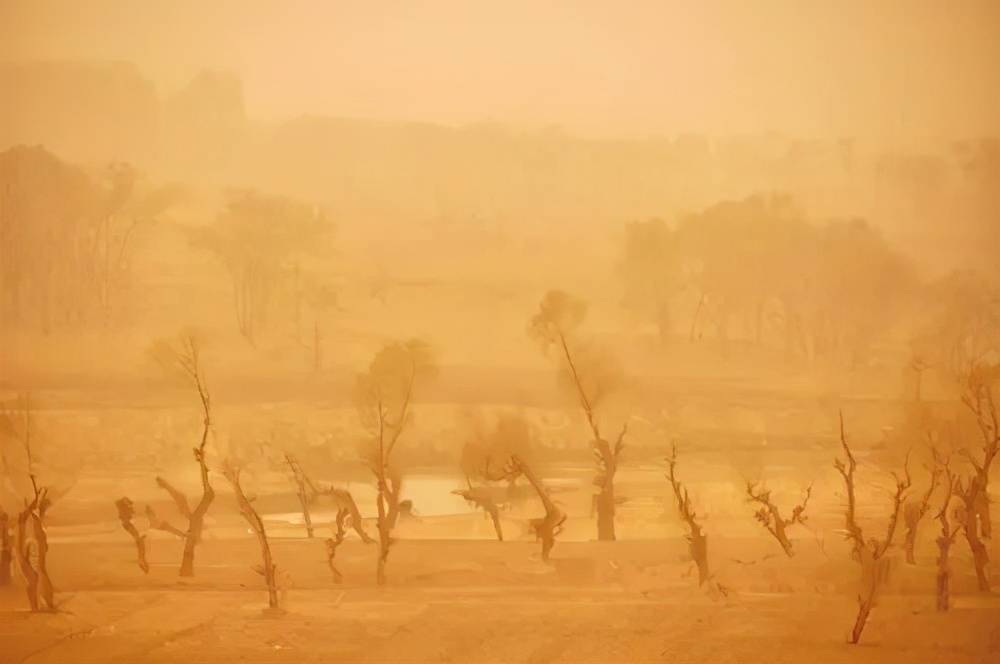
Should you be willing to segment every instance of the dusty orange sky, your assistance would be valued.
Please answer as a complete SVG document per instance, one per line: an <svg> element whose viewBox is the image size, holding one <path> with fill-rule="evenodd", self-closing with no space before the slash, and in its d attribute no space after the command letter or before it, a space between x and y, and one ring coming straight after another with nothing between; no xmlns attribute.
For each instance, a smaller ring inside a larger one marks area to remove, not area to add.
<svg viewBox="0 0 1000 664"><path fill-rule="evenodd" d="M264 119L306 113L456 123L491 121L534 126L556 124L575 132L594 135L634 135L696 131L735 133L775 130L798 135L869 135L887 138L997 134L1000 127L1000 3L987 0L843 0L839 2L776 0L693 2L504 1L443 0L428 2L349 0L322 2L88 0L0 0L0 59L88 59L133 61L168 93L202 67L231 69L243 77L250 114Z"/></svg>

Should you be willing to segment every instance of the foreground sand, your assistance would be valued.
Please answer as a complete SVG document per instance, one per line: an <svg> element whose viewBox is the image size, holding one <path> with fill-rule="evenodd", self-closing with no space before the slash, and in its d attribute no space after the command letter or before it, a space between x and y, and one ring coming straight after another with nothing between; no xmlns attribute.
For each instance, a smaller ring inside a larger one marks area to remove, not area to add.
<svg viewBox="0 0 1000 664"><path fill-rule="evenodd" d="M273 546L286 588L282 613L268 613L260 578L248 568L257 560L253 539L207 539L199 551L196 579L176 578L177 541L154 539L149 576L140 574L128 542L113 541L110 533L96 542L66 541L54 544L50 563L59 592L60 613L29 615L19 586L0 591L0 663L89 662L662 662L845 662L983 664L1000 661L1000 598L963 592L969 579L960 577L955 609L944 615L933 610L933 598L923 590L934 574L929 563L897 572L892 588L873 615L860 646L844 642L855 612L851 586L852 564L807 549L794 559L757 557L751 564L735 563L730 554L757 556L767 550L767 541L717 543L718 579L725 592L698 589L684 560L684 543L678 539L606 543L568 541L557 545L551 566L540 563L534 543L478 540L400 540L389 561L390 585L380 589L373 586L374 549L352 540L345 543L338 558L346 583L334 585L324 562L322 540L277 535Z"/></svg>

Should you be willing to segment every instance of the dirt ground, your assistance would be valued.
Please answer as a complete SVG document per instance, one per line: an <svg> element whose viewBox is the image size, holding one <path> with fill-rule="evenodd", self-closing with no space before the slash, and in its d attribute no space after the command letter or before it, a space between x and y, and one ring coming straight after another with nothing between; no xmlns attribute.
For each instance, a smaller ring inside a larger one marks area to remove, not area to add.
<svg viewBox="0 0 1000 664"><path fill-rule="evenodd" d="M537 545L526 538L519 541L399 539L389 558L389 586L380 589L374 585L375 546L348 539L336 557L345 583L335 584L326 565L324 543L273 523L273 548L282 582L282 611L268 612L261 578L249 568L258 561L256 543L233 521L216 524L198 550L195 579L177 578L180 542L154 532L150 542L151 573L144 576L136 566L132 544L109 522L85 537L69 528L54 528L49 565L57 587L58 613L30 614L18 585L0 591L0 663L123 662L468 662L472 663L679 662L806 662L986 664L1000 661L1000 596L976 594L968 574L957 574L954 608L946 614L934 611L932 542L914 567L896 566L890 587L871 617L860 646L845 642L857 608L852 594L857 570L835 544L823 550L804 544L795 559L784 558L765 538L716 538L711 546L716 570L711 589L699 589L681 538L634 541L557 543L550 565L539 561Z"/></svg>

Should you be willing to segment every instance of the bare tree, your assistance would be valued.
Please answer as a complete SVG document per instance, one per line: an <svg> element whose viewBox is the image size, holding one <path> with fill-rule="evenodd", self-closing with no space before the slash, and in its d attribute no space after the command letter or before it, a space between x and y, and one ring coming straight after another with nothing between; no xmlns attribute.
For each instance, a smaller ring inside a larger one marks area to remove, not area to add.
<svg viewBox="0 0 1000 664"><path fill-rule="evenodd" d="M344 514L344 522L351 526L365 544L375 542L365 530L360 511L350 491L332 486L327 486L316 484L302 466L294 455L286 452L285 461L291 468L296 487L296 494L302 507L302 514L306 527L306 531L311 538L314 533L310 508L321 497L329 498L337 508L337 515Z"/></svg>
<svg viewBox="0 0 1000 664"><path fill-rule="evenodd" d="M966 450L962 451L973 469L972 477L956 482L956 492L961 501L960 518L962 529L973 556L980 591L989 592L991 584L988 571L989 557L988 549L982 540L991 538L992 526L990 513L989 480L992 463L1000 451L1000 414L997 409L994 387L1000 367L975 363L967 373L962 401L974 416L983 441L981 459Z"/></svg>
<svg viewBox="0 0 1000 664"><path fill-rule="evenodd" d="M915 550L919 524L930 509L930 501L937 486L940 475L936 466L931 471L931 478L926 492L916 500L907 502L904 507L903 514L906 530L904 543L906 562L911 565L916 564L915 555Z"/></svg>
<svg viewBox="0 0 1000 664"><path fill-rule="evenodd" d="M370 443L365 455L376 482L377 529L379 536L379 552L376 574L377 583L382 586L386 583L385 566L393 540L392 535L400 510L401 472L391 464L391 456L409 420L414 389L419 380L433 372L433 363L428 347L421 342L413 340L388 344L374 356L367 372L359 376L356 389L356 403L360 418L370 437Z"/></svg>
<svg viewBox="0 0 1000 664"><path fill-rule="evenodd" d="M291 471L293 479L297 488L297 496L299 500L308 537L313 539L314 533L310 511L310 503L313 501L315 493L310 492L308 480L297 459L291 453L285 453L284 458Z"/></svg>
<svg viewBox="0 0 1000 664"><path fill-rule="evenodd" d="M13 405L2 413L4 429L19 442L24 451L25 467L30 487L29 498L24 499L24 506L15 519L14 555L25 582L25 588L31 611L38 612L43 602L46 610L52 611L56 609L53 586L47 569L48 542L44 519L51 504L48 487L39 485L32 448L34 423L33 407L30 395L26 393L18 396Z"/></svg>
<svg viewBox="0 0 1000 664"><path fill-rule="evenodd" d="M860 639L870 613L876 602L878 595L888 576L889 562L884 556L892 545L904 501L911 484L907 458L902 476L893 473L895 485L885 539L872 538L866 542L861 528L856 519L855 473L857 464L847 442L844 430L843 414L840 418L840 439L846 460L835 459L834 466L844 479L847 496L847 504L845 512L845 535L852 545L852 557L861 564L862 572L861 591L858 596L859 610L851 633L850 642L855 645Z"/></svg>
<svg viewBox="0 0 1000 664"><path fill-rule="evenodd" d="M500 519L500 509L488 487L481 487L473 486L470 478L466 476L468 488L452 490L452 493L460 496L470 504L483 511L492 521L496 536L498 541L503 541L503 536L502 527Z"/></svg>
<svg viewBox="0 0 1000 664"><path fill-rule="evenodd" d="M256 535L261 551L262 563L251 568L263 577L268 591L268 602L271 609L279 608L276 570L263 520L253 506L254 497L248 497L243 490L241 483L241 468L227 461L223 469L223 474L232 486L238 507L242 515Z"/></svg>
<svg viewBox="0 0 1000 664"><path fill-rule="evenodd" d="M529 520L530 529L535 533L536 539L542 543L541 558L544 562L548 562L550 553L554 546L556 537L562 532L563 525L567 517L552 499L547 490L529 465L522 459L515 454L510 456L501 471L491 470L489 458L482 472L483 476L493 481L512 481L518 477L523 476L531 485L542 504L545 511L544 516Z"/></svg>
<svg viewBox="0 0 1000 664"><path fill-rule="evenodd" d="M811 494L812 486L805 488L803 500L800 504L793 507L791 516L787 519L782 517L779 509L771 499L771 491L758 485L758 483L747 481L746 490L748 501L759 506L754 515L755 519L778 541L786 555L791 558L794 554L793 545L787 535L787 528L796 524L804 524L807 518L805 513Z"/></svg>
<svg viewBox="0 0 1000 664"><path fill-rule="evenodd" d="M622 501L615 496L614 480L627 431L627 422L622 428L613 445L602 437L596 410L599 403L616 385L620 378L617 368L610 363L610 358L578 345L574 349L571 337L587 315L585 303L561 291L549 291L542 299L539 310L530 322L529 333L541 343L544 352L554 348L565 364L564 368L582 409L591 432L593 452L597 468L594 483L598 490L594 504L597 514L598 539L604 541L615 540L615 507Z"/></svg>
<svg viewBox="0 0 1000 664"><path fill-rule="evenodd" d="M466 479L466 488L453 490L453 494L460 496L476 508L482 510L491 521L498 541L504 540L500 515L501 505L510 500L516 479L521 473L506 475L500 473L499 477L487 474L492 459L508 459L515 455L523 464L532 455L532 429L522 417L511 414L502 414L497 420L494 428L487 430L481 417L472 417L473 433L463 446L459 465ZM498 479L507 482L507 489L491 486Z"/></svg>
<svg viewBox="0 0 1000 664"><path fill-rule="evenodd" d="M691 557L697 567L699 575L699 585L703 585L710 577L707 549L707 538L697 520L697 515L694 509L687 489L676 476L677 456L677 447L673 444L670 455L667 459L668 467L667 477L670 482L679 514L687 526L689 531L686 537Z"/></svg>
<svg viewBox="0 0 1000 664"><path fill-rule="evenodd" d="M12 540L10 529L10 520L8 515L0 506L0 586L5 586L10 584L11 580L11 571L13 556Z"/></svg>
<svg viewBox="0 0 1000 664"><path fill-rule="evenodd" d="M327 559L328 565L332 573L335 583L341 583L343 578L342 574L336 567L335 560L337 549L342 544L346 537L346 524L351 519L350 512L347 508L341 508L337 511L335 523L334 537L326 539Z"/></svg>
<svg viewBox="0 0 1000 664"><path fill-rule="evenodd" d="M184 334L176 343L160 342L154 346L153 354L166 367L175 369L197 392L203 416L203 424L200 442L193 450L194 457L199 466L202 494L197 506L192 510L185 495L160 476L156 478L157 484L171 496L181 514L187 518L188 526L184 534L184 547L180 573L182 577L194 576L194 561L195 549L201 538L205 516L216 494L209 481L209 470L206 457L206 449L211 426L211 396L205 381L201 360L199 344L192 334ZM170 532L180 532L166 524Z"/></svg>
<svg viewBox="0 0 1000 664"><path fill-rule="evenodd" d="M137 562L140 569L147 575L149 571L149 565L147 561L147 553L146 538L145 534L140 534L138 530L133 523L135 513L135 509L133 501L127 497L123 497L115 501L119 520L123 528L133 539L135 543L137 551Z"/></svg>
<svg viewBox="0 0 1000 664"><path fill-rule="evenodd" d="M940 532L936 540L938 550L936 584L936 607L938 611L947 611L950 607L950 581L951 577L950 558L950 550L958 533L962 527L961 523L953 526L950 520L949 509L952 499L956 493L958 481L950 467L950 456L941 456L934 451L934 468L937 474L944 476L946 489L943 502L936 517L940 525Z"/></svg>

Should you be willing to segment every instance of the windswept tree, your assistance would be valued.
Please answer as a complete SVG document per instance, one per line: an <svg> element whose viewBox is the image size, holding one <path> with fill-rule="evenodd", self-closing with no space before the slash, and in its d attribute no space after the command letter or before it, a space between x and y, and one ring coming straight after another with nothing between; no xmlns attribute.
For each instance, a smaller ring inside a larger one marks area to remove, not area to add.
<svg viewBox="0 0 1000 664"><path fill-rule="evenodd" d="M246 495L241 484L241 476L242 468L228 460L223 467L223 475L230 483L241 515L246 521L257 538L261 552L261 564L251 567L254 571L261 575L264 580L268 593L269 609L279 609L277 575L277 567L273 560L270 545L263 520L253 505L255 497Z"/></svg>
<svg viewBox="0 0 1000 664"><path fill-rule="evenodd" d="M290 453L285 453L284 458L288 466L297 490L296 494L299 501L303 516L303 521L309 538L314 538L314 531L311 516L310 505L315 498L315 492L311 491L310 484L306 475L296 457Z"/></svg>
<svg viewBox="0 0 1000 664"><path fill-rule="evenodd" d="M393 541L392 532L400 513L402 473L392 462L392 454L400 438L410 421L413 398L420 383L435 373L435 365L429 347L419 340L389 343L375 355L366 372L358 376L355 392L355 402L361 422L368 436L363 453L366 462L374 476L376 487L377 527L379 538L379 551L376 574L377 584L382 585L386 583L385 566Z"/></svg>
<svg viewBox="0 0 1000 664"><path fill-rule="evenodd" d="M840 420L840 440L845 459L835 459L834 466L845 482L847 504L845 510L845 536L851 544L852 558L860 564L862 573L860 591L858 597L859 610L850 637L850 642L855 645L859 642L871 611L875 605L880 592L888 577L890 561L885 557L893 543L899 520L907 494L912 484L908 468L908 459L904 464L903 475L893 473L895 487L892 497L892 503L885 536L881 540L873 537L866 541L857 519L856 483L855 474L857 466L856 460L847 442L842 414Z"/></svg>
<svg viewBox="0 0 1000 664"><path fill-rule="evenodd" d="M667 478L670 482L677 510L688 530L686 537L691 558L698 570L699 586L703 585L711 578L708 559L707 536L703 531L702 526L699 522L688 491L676 474L677 462L677 448L674 444L671 449L671 453L667 460L668 467Z"/></svg>
<svg viewBox="0 0 1000 664"><path fill-rule="evenodd" d="M915 500L908 501L904 506L903 515L906 530L904 543L906 563L912 565L916 564L915 550L919 526L924 517L930 511L931 499L937 487L940 477L938 467L932 467L929 481L926 491Z"/></svg>
<svg viewBox="0 0 1000 664"><path fill-rule="evenodd" d="M938 476L943 476L945 489L944 496L941 506L936 516L940 529L936 542L938 549L936 581L936 610L941 611L947 611L950 607L950 592L952 572L950 562L950 551L957 535L962 527L961 523L953 525L950 507L952 503L952 498L959 492L958 479L953 472L950 465L951 455L939 455L935 450L934 455L934 471Z"/></svg>
<svg viewBox="0 0 1000 664"><path fill-rule="evenodd" d="M11 580L11 571L13 559L13 543L11 535L11 524L9 516L0 504L0 586L5 586L10 584Z"/></svg>
<svg viewBox="0 0 1000 664"><path fill-rule="evenodd" d="M45 518L52 503L50 487L40 484L33 447L35 434L33 406L31 396L26 393L20 395L0 413L0 432L18 443L24 459L23 471L27 478L26 495L23 499L23 505L16 517L13 548L18 567L25 582L25 590L31 610L35 612L41 610L54 611L56 607L53 585L48 573L47 558L49 546Z"/></svg>
<svg viewBox="0 0 1000 664"><path fill-rule="evenodd" d="M601 433L598 409L609 394L621 385L622 375L620 367L610 356L591 344L583 343L578 337L578 330L585 318L587 306L584 302L562 291L548 291L540 303L539 310L530 321L529 334L537 340L546 354L554 354L560 365L563 377L577 397L592 436L591 445L597 468L594 482L597 492L594 500L597 516L598 539L604 541L615 540L615 519L616 507L622 500L616 496L614 483L627 429L627 421L611 444Z"/></svg>
<svg viewBox="0 0 1000 664"><path fill-rule="evenodd" d="M137 552L137 564L144 574L148 574L149 570L149 566L147 558L147 542L145 533L140 533L134 524L135 508L133 501L127 497L122 497L115 502L119 520L123 528L132 538L136 546Z"/></svg>
<svg viewBox="0 0 1000 664"><path fill-rule="evenodd" d="M512 414L501 414L492 428L487 428L478 417L473 422L473 433L463 447L460 462L460 466L466 480L466 488L453 490L453 494L460 496L472 505L481 510L491 519L498 541L504 540L500 515L501 508L508 505L513 495L516 480L523 473L495 477L488 474L491 460L501 460L517 457L522 465L529 465L532 452L532 430L524 419ZM506 483L506 487L493 486L498 481Z"/></svg>
<svg viewBox="0 0 1000 664"><path fill-rule="evenodd" d="M244 190L231 192L225 207L212 226L200 230L193 238L195 244L207 248L223 263L231 278L234 310L239 331L253 346L258 340L261 332L267 325L269 312L273 307L279 284L291 280L298 274L298 265L304 257L321 253L330 229L327 219L316 207L286 198Z"/></svg>
<svg viewBox="0 0 1000 664"><path fill-rule="evenodd" d="M285 452L284 458L291 470L297 489L297 493L303 512L304 520L309 538L315 536L310 507L321 498L328 498L336 509L334 523L330 526L333 530L333 537L326 540L327 562L336 583L340 583L344 577L334 564L337 550L346 538L348 528L353 528L363 543L369 544L374 541L364 529L362 516L352 495L349 491L329 485L321 485L314 482L294 455Z"/></svg>
<svg viewBox="0 0 1000 664"><path fill-rule="evenodd" d="M778 542L787 556L791 558L794 554L793 545L787 534L787 528L797 524L804 525L807 518L805 514L811 494L812 489L811 485L804 490L803 498L800 504L793 507L789 517L783 517L779 508L773 501L771 497L771 491L755 482L747 481L746 486L747 500L757 508L753 516Z"/></svg>
<svg viewBox="0 0 1000 664"><path fill-rule="evenodd" d="M192 509L185 495L162 477L156 477L157 484L171 496L179 511L188 521L187 529L181 531L166 524L165 529L175 533L183 531L184 545L180 576L189 577L194 575L194 560L196 546L200 543L205 516L215 497L215 492L210 482L206 451L212 425L211 396L207 385L201 360L201 345L192 333L183 333L177 341L158 341L152 348L153 357L167 370L178 376L196 392L202 414L202 430L199 443L192 449L194 458L199 467L202 494L196 506Z"/></svg>
<svg viewBox="0 0 1000 664"><path fill-rule="evenodd" d="M516 454L511 454L498 469L494 464L495 459L487 458L481 475L491 481L505 481L512 482L523 476L533 488L545 511L543 516L534 518L529 521L529 526L542 546L541 555L542 562L547 562L557 537L562 531L567 516L556 504L546 488L528 463Z"/></svg>
<svg viewBox="0 0 1000 664"><path fill-rule="evenodd" d="M963 453L973 470L971 477L956 481L956 490L961 502L960 518L964 535L972 553L979 590L988 592L991 586L988 569L989 559L988 549L982 540L992 538L992 526L990 508L989 481L992 464L1000 451L1000 412L997 405L996 386L1000 379L1000 365L977 363L971 367L966 375L962 401L973 416L982 441L981 453L977 454L966 448Z"/></svg>

